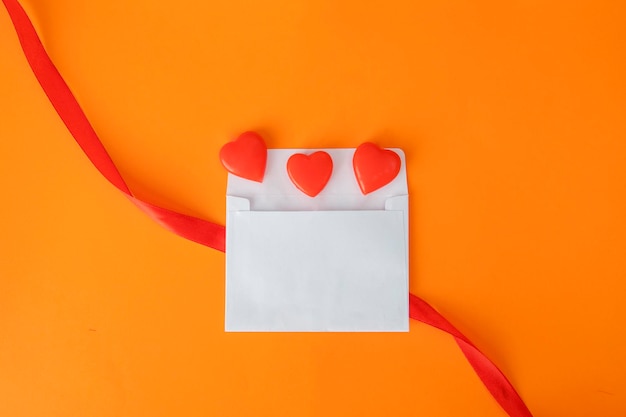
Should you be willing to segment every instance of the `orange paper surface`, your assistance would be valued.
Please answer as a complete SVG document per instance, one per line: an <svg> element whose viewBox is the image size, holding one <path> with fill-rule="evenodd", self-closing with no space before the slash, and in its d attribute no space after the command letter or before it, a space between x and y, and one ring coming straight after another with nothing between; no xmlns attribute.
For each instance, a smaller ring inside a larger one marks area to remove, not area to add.
<svg viewBox="0 0 626 417"><path fill-rule="evenodd" d="M500 3L493 1L423 2L399 1L248 1L210 2L27 0L23 2L49 51L134 193L152 203L224 223L226 175L217 158L221 145L247 129L259 130L272 148L354 147L366 140L406 150L411 202L411 290L435 306L502 368L536 416L622 416L626 413L625 306L626 278L626 109L625 7L614 1ZM176 237L149 220L101 177L69 135L29 70L5 10L0 10L0 191L0 415L5 416L343 416L359 415L504 416L449 337L412 321L409 334L224 334L224 255Z"/></svg>

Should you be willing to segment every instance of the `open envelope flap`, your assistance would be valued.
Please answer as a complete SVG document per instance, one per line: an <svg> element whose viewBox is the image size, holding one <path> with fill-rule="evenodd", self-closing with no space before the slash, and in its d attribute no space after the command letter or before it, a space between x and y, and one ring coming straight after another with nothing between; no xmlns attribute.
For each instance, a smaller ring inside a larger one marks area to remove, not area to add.
<svg viewBox="0 0 626 417"><path fill-rule="evenodd" d="M394 148L390 149L401 157L401 168L397 176L387 185L367 195L363 195L360 190L353 169L352 160L355 149L351 148L343 149L322 149L330 155L333 161L333 172L329 181L324 189L314 198L309 197L296 188L289 178L287 171L287 161L293 154L300 153L309 154L317 150L305 149L268 149L266 173L262 183L247 180L231 174L228 175L227 196L243 197L250 201L250 210L258 211L275 210L384 210L387 198L408 194L405 156L402 150Z"/></svg>

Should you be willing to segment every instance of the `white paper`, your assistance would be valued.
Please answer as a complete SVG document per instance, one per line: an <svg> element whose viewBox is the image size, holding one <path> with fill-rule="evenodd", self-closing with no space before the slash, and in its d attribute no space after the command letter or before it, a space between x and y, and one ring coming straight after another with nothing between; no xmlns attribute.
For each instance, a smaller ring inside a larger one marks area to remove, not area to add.
<svg viewBox="0 0 626 417"><path fill-rule="evenodd" d="M264 183L257 183L229 175L227 192L226 255L226 331L408 331L408 201L404 153L394 148L402 159L401 173L389 184L365 197L359 189L352 168L353 149L325 149L333 159L333 174L327 185L317 197L311 198L300 191L291 183L286 170L286 161L294 152L310 153L316 150L282 149L269 151Z"/></svg>

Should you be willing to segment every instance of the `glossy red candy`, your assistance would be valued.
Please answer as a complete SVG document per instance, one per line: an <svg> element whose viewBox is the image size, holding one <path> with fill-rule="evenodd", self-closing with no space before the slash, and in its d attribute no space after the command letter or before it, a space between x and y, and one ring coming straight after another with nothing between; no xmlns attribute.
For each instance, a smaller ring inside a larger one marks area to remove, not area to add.
<svg viewBox="0 0 626 417"><path fill-rule="evenodd" d="M331 177L333 166L332 159L329 154L323 151L317 151L310 155L300 154L295 154L290 157L287 163L287 171L290 178L294 185L310 197L314 197L320 193L326 185Z"/></svg>
<svg viewBox="0 0 626 417"><path fill-rule="evenodd" d="M401 160L398 154L393 151L382 149L369 141L360 145L356 150L353 157L353 166L355 175L360 188L364 195L368 194L381 188L389 183L398 175L401 165Z"/></svg>
<svg viewBox="0 0 626 417"><path fill-rule="evenodd" d="M267 159L267 148L264 141L260 135L255 132L250 131L242 134L235 140L224 145L221 149L219 155L222 164L228 172L240 177L257 182L262 182L264 177Z"/></svg>

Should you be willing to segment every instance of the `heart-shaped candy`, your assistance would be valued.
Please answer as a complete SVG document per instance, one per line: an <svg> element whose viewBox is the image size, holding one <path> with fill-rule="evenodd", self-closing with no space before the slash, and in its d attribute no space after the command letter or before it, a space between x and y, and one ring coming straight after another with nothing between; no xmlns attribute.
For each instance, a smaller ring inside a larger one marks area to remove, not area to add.
<svg viewBox="0 0 626 417"><path fill-rule="evenodd" d="M296 187L309 196L314 197L321 192L331 177L333 166L332 159L329 154L323 151L318 151L309 155L301 154L295 154L290 157L287 162L287 171L290 178Z"/></svg>
<svg viewBox="0 0 626 417"><path fill-rule="evenodd" d="M371 142L367 142L360 145L356 150L353 157L353 166L355 175L361 191L365 195L381 188L389 183L398 175L401 165L401 160L398 154L393 151L380 148Z"/></svg>
<svg viewBox="0 0 626 417"><path fill-rule="evenodd" d="M221 149L219 155L222 164L228 172L240 177L257 182L263 182L267 158L267 148L264 141L260 135L255 132L250 131L242 134L235 140L224 145Z"/></svg>

